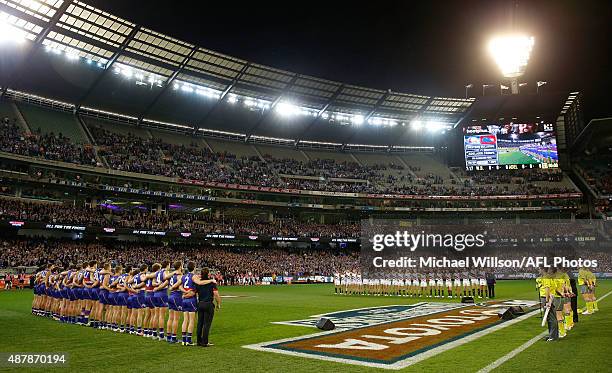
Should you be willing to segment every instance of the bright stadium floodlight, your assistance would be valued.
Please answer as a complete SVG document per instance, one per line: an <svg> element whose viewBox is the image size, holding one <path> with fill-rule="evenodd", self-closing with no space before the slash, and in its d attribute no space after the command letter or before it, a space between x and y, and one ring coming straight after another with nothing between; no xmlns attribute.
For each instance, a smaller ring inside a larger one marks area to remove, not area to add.
<svg viewBox="0 0 612 373"><path fill-rule="evenodd" d="M355 125L360 125L364 122L364 118L363 115L353 115L351 119L352 123Z"/></svg>
<svg viewBox="0 0 612 373"><path fill-rule="evenodd" d="M298 107L293 104L286 102L280 102L282 103L278 103L275 107L275 111L279 114L283 116L288 116L293 115L299 112L299 111Z"/></svg>
<svg viewBox="0 0 612 373"><path fill-rule="evenodd" d="M510 36L496 37L489 42L489 51L505 77L510 78L515 78L521 76L524 72L534 45L534 37L530 37L522 35L508 35Z"/></svg>
<svg viewBox="0 0 612 373"><path fill-rule="evenodd" d="M5 13L0 13L0 43L4 44L5 42L21 44L25 41L25 37L23 31L15 27L8 22L5 18L6 17Z"/></svg>
<svg viewBox="0 0 612 373"><path fill-rule="evenodd" d="M411 124L411 128L414 130L418 131L419 130L423 127L423 124L421 120L415 119L417 120L412 120Z"/></svg>
<svg viewBox="0 0 612 373"><path fill-rule="evenodd" d="M512 94L518 94L518 77L522 76L528 63L535 41L535 37L517 34L501 36L491 39L488 45L489 52L500 69L504 77L511 79Z"/></svg>

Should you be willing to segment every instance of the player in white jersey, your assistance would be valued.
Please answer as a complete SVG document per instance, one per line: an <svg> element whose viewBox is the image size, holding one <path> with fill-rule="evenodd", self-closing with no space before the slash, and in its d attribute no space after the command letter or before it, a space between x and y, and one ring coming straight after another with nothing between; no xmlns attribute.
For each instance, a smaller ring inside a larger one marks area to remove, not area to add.
<svg viewBox="0 0 612 373"><path fill-rule="evenodd" d="M453 288L452 277L450 273L446 273L445 276L445 285L447 293L447 297L450 298L452 298Z"/></svg>
<svg viewBox="0 0 612 373"><path fill-rule="evenodd" d="M412 284L410 294L411 296L416 297L419 295L420 289L420 282L418 276L419 275L414 274L412 280Z"/></svg>
<svg viewBox="0 0 612 373"><path fill-rule="evenodd" d="M436 297L443 297L444 286L444 282L443 278L441 274L438 274L436 278Z"/></svg>
<svg viewBox="0 0 612 373"><path fill-rule="evenodd" d="M487 293L487 284L484 273L481 273L480 277L479 278L479 297L483 298L488 296Z"/></svg>
<svg viewBox="0 0 612 373"><path fill-rule="evenodd" d="M453 287L454 289L453 294L454 296L459 298L462 294L461 281L460 275L457 273L456 272L453 276Z"/></svg>
<svg viewBox="0 0 612 373"><path fill-rule="evenodd" d="M339 294L341 290L341 283L340 274L338 273L334 273L334 294Z"/></svg>
<svg viewBox="0 0 612 373"><path fill-rule="evenodd" d="M427 285L428 287L427 279L425 276L421 276L420 280L419 291L419 297L423 297L427 296Z"/></svg>
<svg viewBox="0 0 612 373"><path fill-rule="evenodd" d="M462 288L463 296L469 296L470 294L470 287L471 285L469 277L467 273L464 273L462 279Z"/></svg>
<svg viewBox="0 0 612 373"><path fill-rule="evenodd" d="M434 291L436 284L435 278L434 278L432 274L431 274L426 278L428 278L427 283L427 287L426 292L428 297L433 297L434 295Z"/></svg>
<svg viewBox="0 0 612 373"><path fill-rule="evenodd" d="M479 284L479 282L476 274L472 273L471 275L470 273L470 290L471 296L476 297Z"/></svg>

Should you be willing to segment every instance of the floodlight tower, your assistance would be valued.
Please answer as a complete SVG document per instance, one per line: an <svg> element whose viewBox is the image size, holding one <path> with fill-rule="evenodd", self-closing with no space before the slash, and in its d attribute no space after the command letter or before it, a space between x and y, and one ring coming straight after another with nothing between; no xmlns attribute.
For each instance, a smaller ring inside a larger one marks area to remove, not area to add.
<svg viewBox="0 0 612 373"><path fill-rule="evenodd" d="M502 72L502 75L511 80L511 90L512 94L519 94L519 85L518 78L523 75L531 54L535 41L534 37L519 33L515 31L516 17L516 10L518 7L518 1L514 0L511 12L511 33L497 36L491 39L488 45L489 52Z"/></svg>
<svg viewBox="0 0 612 373"><path fill-rule="evenodd" d="M489 51L500 69L504 77L510 79L511 83L511 88L512 94L519 94L519 85L518 78L523 75L526 67L535 41L534 37L518 34L510 34L512 35L499 36L492 39L489 44Z"/></svg>

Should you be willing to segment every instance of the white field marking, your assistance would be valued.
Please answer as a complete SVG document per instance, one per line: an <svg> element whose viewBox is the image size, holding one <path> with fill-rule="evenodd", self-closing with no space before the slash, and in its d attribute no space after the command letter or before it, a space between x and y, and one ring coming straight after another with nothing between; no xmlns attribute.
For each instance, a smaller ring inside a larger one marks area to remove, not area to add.
<svg viewBox="0 0 612 373"><path fill-rule="evenodd" d="M239 295L220 295L220 297L225 299L240 298L249 298L253 296Z"/></svg>
<svg viewBox="0 0 612 373"><path fill-rule="evenodd" d="M510 352L478 371L477 373L487 373L500 366L507 361L511 359L528 348L529 347L534 344L547 334L549 332L544 331ZM612 293L612 290L597 300L599 301L604 299Z"/></svg>
<svg viewBox="0 0 612 373"><path fill-rule="evenodd" d="M339 313L355 311L361 311L379 308L389 307L404 306L412 306L414 307L429 303L427 302L418 302L418 303L399 305L389 305L375 306L360 308L351 309L328 312L323 314L313 315L308 318L304 319L287 321L282 321L270 322L273 324L295 326L300 326L312 328L316 328L316 325L296 324L296 322L309 321L313 321L313 319L324 317L333 317L332 314ZM335 327L337 328L333 332L344 331L344 328ZM379 323L369 325L370 326L387 323L389 321L382 321ZM461 306L455 309L464 308L470 306L470 304L466 304Z"/></svg>
<svg viewBox="0 0 612 373"><path fill-rule="evenodd" d="M495 369L507 361L511 359L528 348L529 347L537 342L543 338L549 331L544 331L534 337L520 346L478 371L477 373L488 373Z"/></svg>
<svg viewBox="0 0 612 373"><path fill-rule="evenodd" d="M267 345L289 342L328 334L332 334L338 331L329 331L321 333L307 335L260 343L242 346L242 347L259 351L271 352L320 360L331 361L349 364L380 368L386 369L399 370L439 354L477 339L483 336L515 324L535 315L539 314L539 310L534 310L519 317L493 326L467 336L444 344L421 353L396 362L391 364L379 363L363 361L349 358L342 358L278 349L271 347L267 347Z"/></svg>

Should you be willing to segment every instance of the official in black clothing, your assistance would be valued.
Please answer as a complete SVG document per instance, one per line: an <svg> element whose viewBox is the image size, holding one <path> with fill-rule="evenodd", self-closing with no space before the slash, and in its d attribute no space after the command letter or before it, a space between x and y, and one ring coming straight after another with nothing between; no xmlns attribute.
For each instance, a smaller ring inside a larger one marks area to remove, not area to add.
<svg viewBox="0 0 612 373"><path fill-rule="evenodd" d="M197 342L198 346L207 347L212 345L209 341L209 335L214 315L215 308L220 309L221 307L221 299L218 292L217 286L215 282L209 282L209 272L208 268L203 268L199 276L194 276L193 280L196 285L196 289L198 301L198 318L196 334Z"/></svg>
<svg viewBox="0 0 612 373"><path fill-rule="evenodd" d="M488 294L489 298L495 298L495 287L496 281L495 277L493 273L486 273L486 279L488 290Z"/></svg>
<svg viewBox="0 0 612 373"><path fill-rule="evenodd" d="M578 312L577 296L578 292L576 281L576 279L572 271L568 271L568 272L570 279L570 284L572 291L573 296L570 298L572 311L573 311L573 322L576 323L579 321Z"/></svg>

